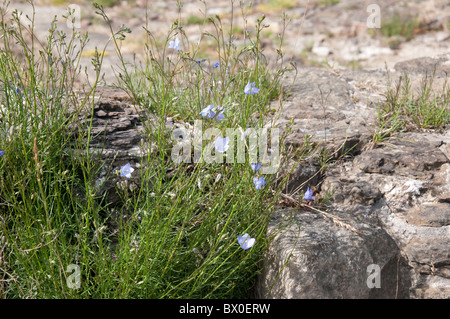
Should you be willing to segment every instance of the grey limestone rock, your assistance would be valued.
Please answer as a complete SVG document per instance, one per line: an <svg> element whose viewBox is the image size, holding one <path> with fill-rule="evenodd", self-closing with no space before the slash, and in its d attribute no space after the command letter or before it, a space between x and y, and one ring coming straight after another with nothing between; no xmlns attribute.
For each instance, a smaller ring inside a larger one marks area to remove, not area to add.
<svg viewBox="0 0 450 319"><path fill-rule="evenodd" d="M335 154L341 155L347 151L349 155L329 166L320 181L311 179L311 185L319 186L320 195L329 194L333 203L324 209L342 223L336 222L312 209L277 210L267 232L275 235L264 262L264 269L258 279L259 297L278 298L450 298L450 156L450 128L440 132L409 132L392 136L376 147L369 147L372 126L376 118L377 103L385 100L381 93L386 90L388 72L381 70L337 71L321 69L303 68L296 79L278 122L284 129L291 118L293 132L288 142L300 148L306 135L312 135L312 143L328 149L330 155L350 140L353 147ZM450 63L448 54L440 57L419 59L397 64L391 75L398 77L407 72L413 84L419 83L431 65L437 64L438 80L443 80L442 74ZM288 190L292 190L313 176L310 163L305 162L293 173ZM379 265L381 272L381 288L369 288L367 268L370 264ZM284 219L283 215L291 215L291 226L281 230L277 228Z"/></svg>

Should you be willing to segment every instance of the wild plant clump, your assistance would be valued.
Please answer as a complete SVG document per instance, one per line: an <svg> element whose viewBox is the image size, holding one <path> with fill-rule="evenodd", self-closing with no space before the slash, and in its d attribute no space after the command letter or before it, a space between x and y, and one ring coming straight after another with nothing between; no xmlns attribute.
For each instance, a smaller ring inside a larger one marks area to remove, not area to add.
<svg viewBox="0 0 450 319"><path fill-rule="evenodd" d="M133 102L160 119L158 128L147 130L145 134L156 146L158 153L149 152L140 165L141 182L136 193L124 195L120 204L113 207L94 191L102 164L88 148L93 135L90 128L81 128L75 142L67 127L77 127L80 111L94 109L94 98L100 82L105 49L96 50L92 63L96 76L81 94L80 80L81 74L80 58L88 39L74 28L69 35L57 30L55 21L51 24L46 44L34 41L34 15L28 18L31 27L24 27L20 19L21 13L14 11L8 21L7 6L2 7L0 80L0 296L6 298L249 298L265 250L271 239L266 233L268 220L283 187L283 178L274 173L263 174L264 163L250 161L247 156L242 163L233 158L221 163L193 162L175 163L171 157L172 141L164 124L168 116L192 125L197 120L203 120L203 129L214 128L219 134L211 138L216 153L223 157L231 144L230 137L225 135L227 128L241 129L249 152L249 137L245 135L247 128L272 130L283 99L281 80L284 73L296 69L284 66L281 34L277 60L271 66L261 50L260 33L266 26L261 16L253 31L245 25L245 42L241 45L235 45L232 23L227 27L219 16L204 18L215 32L204 31L201 38L213 40L217 55L208 59L203 56L199 46L190 44L180 19L173 24L165 41L158 41L149 29L144 67L127 64L122 57L120 43L130 30L125 27L114 31L103 7L95 5L97 12L111 28L111 40L121 61L116 83L132 97ZM282 143L286 136L282 134L278 143L281 163L295 155ZM120 178L126 180L136 174L135 168L128 163L120 168ZM306 147L296 151L297 159L306 155ZM273 100L279 100L277 111L270 107ZM74 157L73 148L86 151Z"/></svg>

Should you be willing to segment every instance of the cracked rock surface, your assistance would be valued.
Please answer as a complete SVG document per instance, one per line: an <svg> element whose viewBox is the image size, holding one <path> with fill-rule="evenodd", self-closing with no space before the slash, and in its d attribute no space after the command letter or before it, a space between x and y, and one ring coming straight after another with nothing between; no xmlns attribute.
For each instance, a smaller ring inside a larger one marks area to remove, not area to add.
<svg viewBox="0 0 450 319"><path fill-rule="evenodd" d="M279 209L273 216L268 232L276 234L264 262L264 269L259 277L257 293L259 297L282 298L450 298L450 131L448 127L440 133L431 131L401 133L387 139L377 147L366 147L371 139L367 124L375 119L377 109L373 103L363 107L353 96L368 96L374 98L382 85L383 71L342 72L341 76L328 71L305 70L293 90L279 121L281 126L292 117L294 133L289 142L295 145L302 145L306 133L312 135L312 141L334 151L350 140L355 147L343 161L338 161L328 167L320 187L320 194L330 194L332 204L326 209L333 219L311 209ZM312 163L304 163L294 172L297 182L293 181L291 189L313 185L319 179L308 179L315 175ZM370 265L378 265L380 272L380 288L370 287ZM398 70L393 70L394 74L401 75L404 69L416 65L417 60L401 62ZM320 84L324 90L332 90L326 102L322 102L317 88ZM430 69L423 67L411 81L416 81ZM279 230L288 217L294 222L286 229ZM449 56L438 58L440 63L449 61ZM433 64L437 60L431 57L424 65ZM325 138L320 132L329 130L329 136ZM438 75L437 80L445 78Z"/></svg>

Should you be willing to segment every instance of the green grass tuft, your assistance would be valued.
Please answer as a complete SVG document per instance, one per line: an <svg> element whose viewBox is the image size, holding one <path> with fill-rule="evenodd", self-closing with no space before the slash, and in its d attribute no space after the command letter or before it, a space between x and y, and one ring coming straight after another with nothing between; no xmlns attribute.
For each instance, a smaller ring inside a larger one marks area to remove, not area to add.
<svg viewBox="0 0 450 319"><path fill-rule="evenodd" d="M382 116L389 116L391 119L397 117L402 119L402 123L401 127L406 128L435 129L439 130L445 128L450 121L450 89L446 81L440 92L433 92L433 84L435 76L435 69L431 74L427 73L423 78L418 92L414 92L411 87L411 81L407 74L405 74L399 78L396 84L389 89L386 95L386 101L381 107L381 112Z"/></svg>

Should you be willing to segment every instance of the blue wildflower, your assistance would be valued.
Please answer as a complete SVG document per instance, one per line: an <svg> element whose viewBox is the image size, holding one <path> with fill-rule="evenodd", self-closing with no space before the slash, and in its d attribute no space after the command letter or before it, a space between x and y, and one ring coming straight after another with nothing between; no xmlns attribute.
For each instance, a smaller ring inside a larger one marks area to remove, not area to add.
<svg viewBox="0 0 450 319"><path fill-rule="evenodd" d="M216 115L215 114L213 111L213 106L214 108L213 104L211 104L209 105L200 112L201 115L205 117L212 118Z"/></svg>
<svg viewBox="0 0 450 319"><path fill-rule="evenodd" d="M176 39L169 42L169 48L171 48L177 51L180 49L180 41L178 37Z"/></svg>
<svg viewBox="0 0 450 319"><path fill-rule="evenodd" d="M130 163L127 163L127 164L121 167L121 172L120 176L128 178L131 178L131 173L135 170L131 167Z"/></svg>
<svg viewBox="0 0 450 319"><path fill-rule="evenodd" d="M5 153L5 151L0 151L0 157L4 155Z"/></svg>
<svg viewBox="0 0 450 319"><path fill-rule="evenodd" d="M244 90L244 92L247 95L251 95L255 94L259 92L259 89L255 87L255 82L250 83L249 81Z"/></svg>
<svg viewBox="0 0 450 319"><path fill-rule="evenodd" d="M256 189L262 189L266 183L267 181L264 180L264 177L260 177L260 178L255 177L254 176L253 181L255 185Z"/></svg>
<svg viewBox="0 0 450 319"><path fill-rule="evenodd" d="M215 150L220 153L226 152L229 147L229 138L227 137L223 138L220 136L218 136L215 141Z"/></svg>
<svg viewBox="0 0 450 319"><path fill-rule="evenodd" d="M20 95L21 92L19 88L17 86L15 89L16 94Z"/></svg>
<svg viewBox="0 0 450 319"><path fill-rule="evenodd" d="M316 198L313 196L313 192L308 186L306 193L305 191L304 199L307 200L313 200Z"/></svg>
<svg viewBox="0 0 450 319"><path fill-rule="evenodd" d="M220 106L220 105L213 109L214 114L215 112L220 112L215 118L219 120L221 120L225 119L224 113L219 111L223 111L224 109L224 107Z"/></svg>
<svg viewBox="0 0 450 319"><path fill-rule="evenodd" d="M261 167L262 165L259 163L251 163L251 167L253 171L257 172Z"/></svg>
<svg viewBox="0 0 450 319"><path fill-rule="evenodd" d="M201 59L203 60L198 60L196 61L199 65L200 64L205 61L207 60L205 59Z"/></svg>
<svg viewBox="0 0 450 319"><path fill-rule="evenodd" d="M214 68L216 68L220 66L220 64L221 63L217 62L214 64Z"/></svg>
<svg viewBox="0 0 450 319"><path fill-rule="evenodd" d="M223 112L222 112L218 114L215 112L220 111L222 111L224 108L219 105L216 109L212 104L210 104L200 112L201 115L208 118L215 118L219 120L221 120L225 119Z"/></svg>
<svg viewBox="0 0 450 319"><path fill-rule="evenodd" d="M255 242L255 238L251 238L248 233L246 233L242 236L238 236L238 242L241 248L245 250L249 249L250 248L254 245Z"/></svg>
<svg viewBox="0 0 450 319"><path fill-rule="evenodd" d="M218 120L222 120L226 118L225 117L223 113L219 113L215 118Z"/></svg>

